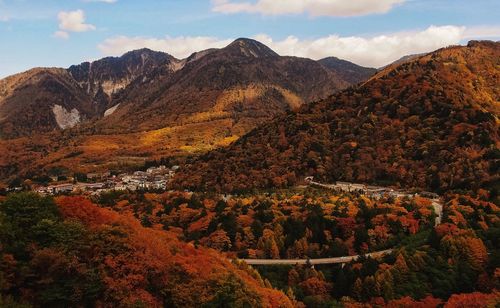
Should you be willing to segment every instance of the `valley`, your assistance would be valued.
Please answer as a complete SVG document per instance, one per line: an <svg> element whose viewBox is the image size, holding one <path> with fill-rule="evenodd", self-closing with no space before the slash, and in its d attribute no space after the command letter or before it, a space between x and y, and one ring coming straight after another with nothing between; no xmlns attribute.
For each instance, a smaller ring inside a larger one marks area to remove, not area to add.
<svg viewBox="0 0 500 308"><path fill-rule="evenodd" d="M181 59L163 52L140 49L121 55L63 68L37 68L0 80L0 305L4 307L395 307L495 307L500 301L499 248L500 220L500 126L500 42L478 41L405 57L380 69L368 68L331 56L320 60L280 55L257 40L240 38L223 47L203 50Z"/></svg>

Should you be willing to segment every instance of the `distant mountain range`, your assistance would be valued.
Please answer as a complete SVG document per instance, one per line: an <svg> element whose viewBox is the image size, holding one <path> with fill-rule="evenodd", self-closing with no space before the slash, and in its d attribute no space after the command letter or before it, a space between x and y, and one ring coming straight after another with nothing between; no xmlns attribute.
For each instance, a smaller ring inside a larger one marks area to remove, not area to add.
<svg viewBox="0 0 500 308"><path fill-rule="evenodd" d="M449 47L387 67L361 86L342 91L325 100L305 106L298 113L284 115L255 129L230 146L204 155L177 176L174 186L202 190L237 191L259 188L284 187L297 184L306 176L314 176L318 181L331 182L338 180L421 188L436 191L455 189L475 190L483 187L498 195L499 162L500 50L500 42L472 42L465 46Z"/></svg>
<svg viewBox="0 0 500 308"><path fill-rule="evenodd" d="M249 39L238 39L227 47L198 52L181 61L165 53L143 49L130 52L118 58L106 58L93 62L72 66L68 69L38 68L0 80L0 137L12 138L70 128L82 123L107 132L118 133L162 128L167 126L219 119L230 119L239 132L244 132L261 122L290 109L296 109L304 103L324 98L338 90L366 79L376 72L372 69L364 68L346 61L327 59L317 62L309 59L280 56L263 44Z"/></svg>

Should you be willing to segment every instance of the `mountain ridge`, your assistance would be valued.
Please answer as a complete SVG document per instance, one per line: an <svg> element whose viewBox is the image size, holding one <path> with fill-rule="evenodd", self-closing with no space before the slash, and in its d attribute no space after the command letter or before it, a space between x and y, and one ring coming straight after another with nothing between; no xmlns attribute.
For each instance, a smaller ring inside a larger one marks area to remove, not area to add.
<svg viewBox="0 0 500 308"><path fill-rule="evenodd" d="M276 92L270 100L274 116L278 110L285 110L291 106L293 110L299 104L324 97L341 88L347 87L351 82L344 80L337 71L322 70L315 61L303 58L287 57L280 56L265 45L253 39L240 38L223 48L196 52L185 59L178 59L166 53L144 48L128 52L119 57L107 57L94 61L73 65L66 69L54 68L37 68L35 73L59 71L58 82L77 84L65 97L81 103L81 107L68 103L68 113L75 108L80 115L80 121L74 125L88 122L88 127L98 120L97 126L109 130L110 126L105 122L122 123L120 119L113 121L120 114L127 118L134 115L133 110L141 110L146 102L154 103L161 100L160 96L170 96L178 102L167 103L178 108L184 105L179 101L188 101L199 100L198 107L194 106L194 110L187 109L182 113L211 112L206 104L201 103L203 98L180 93L189 87L193 92L203 88L210 91L206 97L212 97L212 107L221 90L252 92L256 90L267 97L269 93ZM19 81L36 80L32 78L35 71L31 70L0 80L0 130L2 138L28 136L37 130L44 133L63 128L49 117L49 112L57 104L48 97L39 98L36 93L51 92L42 85L32 84L31 101L43 100L38 106L43 119L36 118L37 110L24 106L32 103L24 101L18 103L19 113L30 113L32 121L20 122L14 132L10 124L4 122L15 122L10 112L2 109L5 100L14 95ZM178 124L172 116L165 115L158 124L150 127L156 129L162 126L161 121ZM139 105L131 107L130 114L120 111L133 101ZM152 107L156 116L159 107ZM35 127L35 123L45 123L40 127ZM300 78L300 74L305 74L307 78ZM264 108L264 115L269 112ZM285 79L294 80L288 83ZM247 71L243 73L245 66Z"/></svg>
<svg viewBox="0 0 500 308"><path fill-rule="evenodd" d="M141 106L142 118L153 118L158 116L159 110L173 107L176 111L157 121L151 121L158 123L176 123L190 121L184 116L197 111L214 112L245 113L245 109L264 111L262 115L276 115L277 111L287 110L287 105L300 105L306 102L318 99L328 95L337 89L347 87L348 83L343 81L334 73L329 72L316 62L312 60L300 58L279 56L264 45L253 40L239 39L224 48L210 51L195 61L188 61L182 69L171 75L166 75L148 89L148 85L138 83L136 89L131 88L132 93L116 101L121 104L116 113L106 119L106 123L97 123L105 127L116 126L115 122L124 123L124 119L137 116L131 112L124 111L127 105L134 110L136 106ZM223 96L242 96L234 93L245 93L239 100L223 103L217 103ZM272 107L268 109L265 105L253 106L253 102L246 101L246 97L255 97L259 101L265 101ZM293 103L287 99L288 91L292 91ZM240 110L234 110L231 106L236 103ZM190 102L188 104L180 104L176 101ZM148 129L159 128L150 126L141 129ZM145 123L134 119L133 123ZM284 100L289 102L283 104ZM226 107L217 107L222 105Z"/></svg>
<svg viewBox="0 0 500 308"><path fill-rule="evenodd" d="M353 84L357 84L361 82L366 80L377 72L377 69L360 66L348 61L344 60L334 57L329 57L318 60L319 63L331 70L337 73L343 79Z"/></svg>

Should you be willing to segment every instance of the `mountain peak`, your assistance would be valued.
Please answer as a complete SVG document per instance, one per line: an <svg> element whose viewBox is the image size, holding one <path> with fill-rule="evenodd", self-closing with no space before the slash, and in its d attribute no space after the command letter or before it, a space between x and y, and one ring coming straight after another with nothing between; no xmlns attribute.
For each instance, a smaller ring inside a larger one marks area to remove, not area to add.
<svg viewBox="0 0 500 308"><path fill-rule="evenodd" d="M263 44L256 40L248 38L242 37L236 39L230 44L259 44L263 45Z"/></svg>
<svg viewBox="0 0 500 308"><path fill-rule="evenodd" d="M74 65L68 68L69 73L78 83L78 84L90 94L97 95L101 88L110 97L124 89L137 78L143 78L149 73L160 67L175 63L180 61L166 53L143 48L141 49L130 51L119 57L108 57L91 62L86 62L79 65Z"/></svg>
<svg viewBox="0 0 500 308"><path fill-rule="evenodd" d="M170 58L174 59L174 57L167 53L160 51L150 50L152 49L146 48L142 48L140 49L134 50L127 52L119 58L135 57L152 56L166 58Z"/></svg>
<svg viewBox="0 0 500 308"><path fill-rule="evenodd" d="M258 41L252 39L244 38L238 38L224 49L233 53L237 53L241 55L241 54L248 57L253 57L257 58L264 57L275 57L279 55L267 46Z"/></svg>

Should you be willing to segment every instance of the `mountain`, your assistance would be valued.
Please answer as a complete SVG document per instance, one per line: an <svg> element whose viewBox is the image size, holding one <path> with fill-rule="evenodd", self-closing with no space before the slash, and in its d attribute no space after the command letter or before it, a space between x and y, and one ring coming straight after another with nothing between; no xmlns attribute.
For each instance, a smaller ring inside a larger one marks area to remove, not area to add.
<svg viewBox="0 0 500 308"><path fill-rule="evenodd" d="M138 78L146 78L152 72L160 67L166 67L172 71L176 70L177 66L181 61L163 52L158 52L147 49L141 49L129 52L120 57L108 57L91 63L86 62L79 65L71 66L68 71L78 84L90 95L94 97L94 101L101 104L101 108L110 107L108 105L116 94L118 94L134 81Z"/></svg>
<svg viewBox="0 0 500 308"><path fill-rule="evenodd" d="M319 60L318 62L325 67L334 72L338 75L344 80L352 84L357 84L361 82L365 81L376 73L378 69L363 67L355 64L351 62L334 57L330 57Z"/></svg>
<svg viewBox="0 0 500 308"><path fill-rule="evenodd" d="M232 123L224 129L230 130L232 134L241 135L258 124L286 111L296 109L306 102L321 99L368 76L361 73L356 65L346 62L327 68L310 59L280 56L263 44L251 39L238 39L225 48L197 52L186 59L180 60L165 53L144 49L129 52L120 57L110 57L92 62L87 62L64 69L39 68L0 80L0 137L13 138L71 128L79 124L93 132L120 133L164 128L168 126L225 120ZM19 121L17 114L24 118Z"/></svg>
<svg viewBox="0 0 500 308"><path fill-rule="evenodd" d="M74 81L65 69L48 68L50 69L34 69L24 73L12 76L0 81L0 138L11 138L43 132L49 132L57 127L68 128L75 125L85 119L93 117L95 112L91 99L79 85Z"/></svg>
<svg viewBox="0 0 500 308"><path fill-rule="evenodd" d="M206 190L238 191L256 188L281 187L297 184L306 176L314 176L318 181L329 182L338 180L409 187L415 187L437 191L456 189L474 190L480 188L487 188L493 196L498 193L499 125L500 76L499 72L500 42L473 42L465 46L456 46L439 50L380 72L360 87L348 89L319 102L304 106L298 113L284 115L252 131L230 146L204 155L177 175L173 185L177 187Z"/></svg>
<svg viewBox="0 0 500 308"><path fill-rule="evenodd" d="M101 117L113 98L137 78L142 78L161 66L167 66L173 70L178 61L167 54L144 49L128 53L118 58L107 58L90 63L86 63L76 66L71 66L68 70L57 68L38 68L0 80L0 138L11 138L49 132L58 129L68 129L84 121Z"/></svg>
<svg viewBox="0 0 500 308"><path fill-rule="evenodd" d="M208 123L228 120L222 129L233 135L240 135L261 123L288 110L298 109L304 103L322 98L340 89L347 87L350 83L342 79L337 73L329 71L313 60L293 57L281 57L265 45L251 39L238 39L225 48L196 53L184 61L184 66L173 74L156 76L133 85L115 102L119 106L113 114L97 123L96 127L103 129L106 133L120 131L138 131L157 129L168 126L177 126L203 122Z"/></svg>

